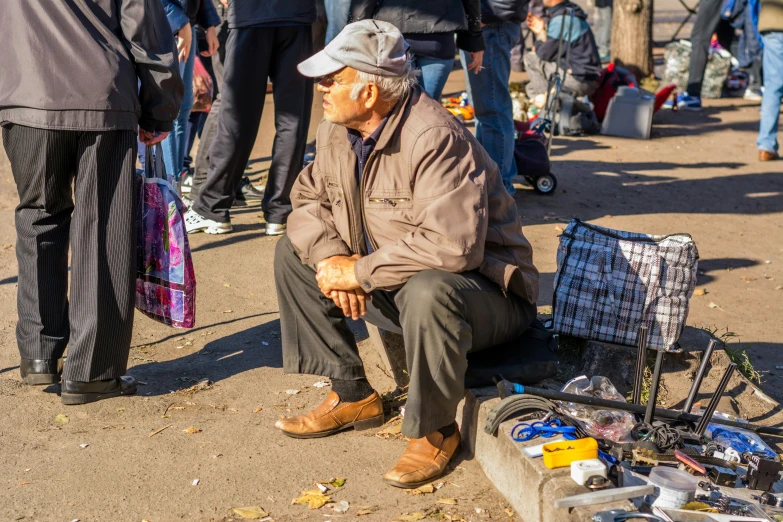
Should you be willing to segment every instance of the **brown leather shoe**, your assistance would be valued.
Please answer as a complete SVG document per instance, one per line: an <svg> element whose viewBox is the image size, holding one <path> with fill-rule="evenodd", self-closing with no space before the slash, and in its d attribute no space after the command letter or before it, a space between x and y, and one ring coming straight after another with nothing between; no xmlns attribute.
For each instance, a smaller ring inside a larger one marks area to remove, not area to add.
<svg viewBox="0 0 783 522"><path fill-rule="evenodd" d="M410 489L419 487L439 477L445 470L448 463L458 449L460 442L460 434L456 428L454 434L445 438L438 430L422 438L411 440L404 454L393 468L386 473L383 480L396 487Z"/></svg>
<svg viewBox="0 0 783 522"><path fill-rule="evenodd" d="M770 161L779 160L780 158L779 154L765 150L760 149L759 152L759 161Z"/></svg>
<svg viewBox="0 0 783 522"><path fill-rule="evenodd" d="M375 391L368 398L357 402L341 402L338 394L332 391L318 407L309 413L279 420L275 423L275 427L281 430L285 435L296 438L313 438L324 437L353 427L357 431L380 427L384 422L383 406L381 398Z"/></svg>

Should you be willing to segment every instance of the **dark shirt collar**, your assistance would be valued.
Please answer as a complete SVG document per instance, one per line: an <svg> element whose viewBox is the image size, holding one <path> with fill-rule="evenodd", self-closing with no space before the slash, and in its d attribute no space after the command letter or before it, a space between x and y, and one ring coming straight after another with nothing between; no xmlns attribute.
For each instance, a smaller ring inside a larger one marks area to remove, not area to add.
<svg viewBox="0 0 783 522"><path fill-rule="evenodd" d="M389 118L388 114L381 122L377 129L365 140L362 140L360 132L353 129L347 129L348 138L354 147L358 141L363 141L363 144L368 145L371 139L374 146L376 144Z"/></svg>

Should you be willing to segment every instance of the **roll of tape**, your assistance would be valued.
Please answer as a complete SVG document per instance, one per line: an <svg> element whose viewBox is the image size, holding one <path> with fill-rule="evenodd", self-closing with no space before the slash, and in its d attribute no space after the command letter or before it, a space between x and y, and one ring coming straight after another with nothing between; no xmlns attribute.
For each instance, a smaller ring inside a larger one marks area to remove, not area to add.
<svg viewBox="0 0 783 522"><path fill-rule="evenodd" d="M578 485L584 485L589 477L596 476L607 477L607 469L604 463L598 459L590 459L586 460L575 461L571 463L571 477Z"/></svg>

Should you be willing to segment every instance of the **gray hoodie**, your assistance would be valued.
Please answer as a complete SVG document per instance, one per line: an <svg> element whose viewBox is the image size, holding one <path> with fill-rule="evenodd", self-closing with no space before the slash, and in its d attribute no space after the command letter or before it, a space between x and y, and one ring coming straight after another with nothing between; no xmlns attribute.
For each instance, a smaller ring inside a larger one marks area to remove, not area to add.
<svg viewBox="0 0 783 522"><path fill-rule="evenodd" d="M184 89L179 73L174 38L159 0L3 0L0 28L3 51L0 55L0 124L9 122L39 128L69 130L136 130L138 125L149 131L170 131L178 112Z"/></svg>

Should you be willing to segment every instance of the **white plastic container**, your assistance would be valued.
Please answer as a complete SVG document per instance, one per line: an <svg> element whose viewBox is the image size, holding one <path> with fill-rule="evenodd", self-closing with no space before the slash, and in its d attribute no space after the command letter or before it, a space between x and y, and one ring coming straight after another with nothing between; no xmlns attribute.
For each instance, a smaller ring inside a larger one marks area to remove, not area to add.
<svg viewBox="0 0 783 522"><path fill-rule="evenodd" d="M673 468L659 466L652 469L649 476L649 483L655 486L657 499L652 503L653 507L678 509L690 502L694 500L699 480L695 477L684 471Z"/></svg>
<svg viewBox="0 0 783 522"><path fill-rule="evenodd" d="M586 459L588 460L573 461L571 464L571 478L578 484L584 486L588 479L593 476L607 477L607 469L605 464L599 459Z"/></svg>

